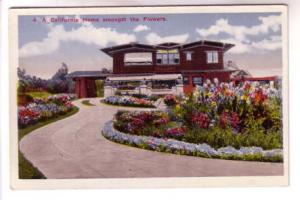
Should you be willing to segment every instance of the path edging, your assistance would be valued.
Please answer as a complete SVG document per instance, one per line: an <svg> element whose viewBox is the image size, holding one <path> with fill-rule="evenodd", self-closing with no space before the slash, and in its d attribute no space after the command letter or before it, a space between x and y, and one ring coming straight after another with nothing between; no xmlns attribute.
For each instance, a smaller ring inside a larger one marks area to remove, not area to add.
<svg viewBox="0 0 300 200"><path fill-rule="evenodd" d="M124 144L135 147L162 152L172 153L176 154L202 157L211 158L215 158L233 160L261 161L268 162L283 162L283 150L281 149L264 150L260 147L243 147L238 150L231 146L220 148L216 150L207 144L197 144L189 143L172 139L168 139L158 138L150 136L141 136L128 134L121 132L117 130L113 127L113 121L106 122L102 131L102 135L109 140L119 143Z"/></svg>

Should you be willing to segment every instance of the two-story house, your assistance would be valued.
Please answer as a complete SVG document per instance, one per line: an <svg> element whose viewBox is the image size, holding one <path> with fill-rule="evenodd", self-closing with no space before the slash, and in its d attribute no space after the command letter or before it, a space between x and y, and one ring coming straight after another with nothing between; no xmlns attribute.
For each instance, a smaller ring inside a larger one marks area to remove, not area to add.
<svg viewBox="0 0 300 200"><path fill-rule="evenodd" d="M203 83L204 80L217 78L222 82L226 82L230 81L230 76L231 70L224 68L224 53L234 46L233 44L202 40L195 42L183 44L173 43L165 43L156 45L152 45L136 43L132 43L105 48L100 50L113 58L113 67L112 74L105 74L98 72L73 72L68 76L71 77L76 81L76 92L79 97L91 97L95 95L94 89L95 91L94 80L96 79L117 80L121 82L133 80L152 80L160 75L156 83L164 83L164 78L170 82L169 78L173 75L181 75L184 93L188 93L192 92L194 87Z"/></svg>

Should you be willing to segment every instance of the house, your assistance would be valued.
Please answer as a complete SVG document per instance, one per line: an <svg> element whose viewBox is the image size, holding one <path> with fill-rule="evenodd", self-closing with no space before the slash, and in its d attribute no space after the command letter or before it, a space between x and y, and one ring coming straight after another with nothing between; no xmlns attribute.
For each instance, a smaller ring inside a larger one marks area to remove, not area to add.
<svg viewBox="0 0 300 200"><path fill-rule="evenodd" d="M95 91L94 80L99 79L106 80L106 85L118 89L132 90L142 85L147 88L147 91L153 93L166 93L174 91L187 93L191 93L196 85L202 84L204 80L217 78L222 82L226 82L230 81L230 75L232 71L224 67L224 53L235 45L232 44L203 40L184 44L172 43L164 43L156 45L152 45L136 43L132 43L100 49L113 59L113 66L112 73L90 72L74 72L68 75L76 81L76 92L79 97L91 97L95 95ZM141 88L135 91L141 92Z"/></svg>

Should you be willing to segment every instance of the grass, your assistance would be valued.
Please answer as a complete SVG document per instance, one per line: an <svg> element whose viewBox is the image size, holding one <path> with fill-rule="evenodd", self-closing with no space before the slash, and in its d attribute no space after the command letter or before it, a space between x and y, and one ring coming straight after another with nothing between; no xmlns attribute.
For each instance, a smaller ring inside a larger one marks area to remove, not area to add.
<svg viewBox="0 0 300 200"><path fill-rule="evenodd" d="M19 151L18 155L19 163L19 178L22 179L45 179L46 177L24 157L22 153ZM55 118L51 118L47 120L41 121L35 124L27 126L28 127L23 128L19 128L18 133L18 137L19 141L26 135L35 130L49 124L68 117L77 113L79 109L77 107L73 107L71 111Z"/></svg>
<svg viewBox="0 0 300 200"><path fill-rule="evenodd" d="M80 102L83 103L81 104L88 106L96 106L93 104L89 102L91 101L87 100L84 100Z"/></svg>
<svg viewBox="0 0 300 200"><path fill-rule="evenodd" d="M51 95L51 93L44 91L42 92L28 92L25 94L29 95L33 98L46 98Z"/></svg>

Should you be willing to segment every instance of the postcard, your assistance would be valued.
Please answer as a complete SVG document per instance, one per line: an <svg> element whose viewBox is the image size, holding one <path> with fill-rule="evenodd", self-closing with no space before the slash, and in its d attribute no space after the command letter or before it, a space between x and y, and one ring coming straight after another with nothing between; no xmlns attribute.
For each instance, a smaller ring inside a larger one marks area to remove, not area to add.
<svg viewBox="0 0 300 200"><path fill-rule="evenodd" d="M287 7L283 5L238 6L178 6L67 8L11 8L10 13L10 106L11 186L16 189L111 188L209 187L244 186L284 186L288 184L288 92L287 77L288 71L287 38Z"/></svg>

